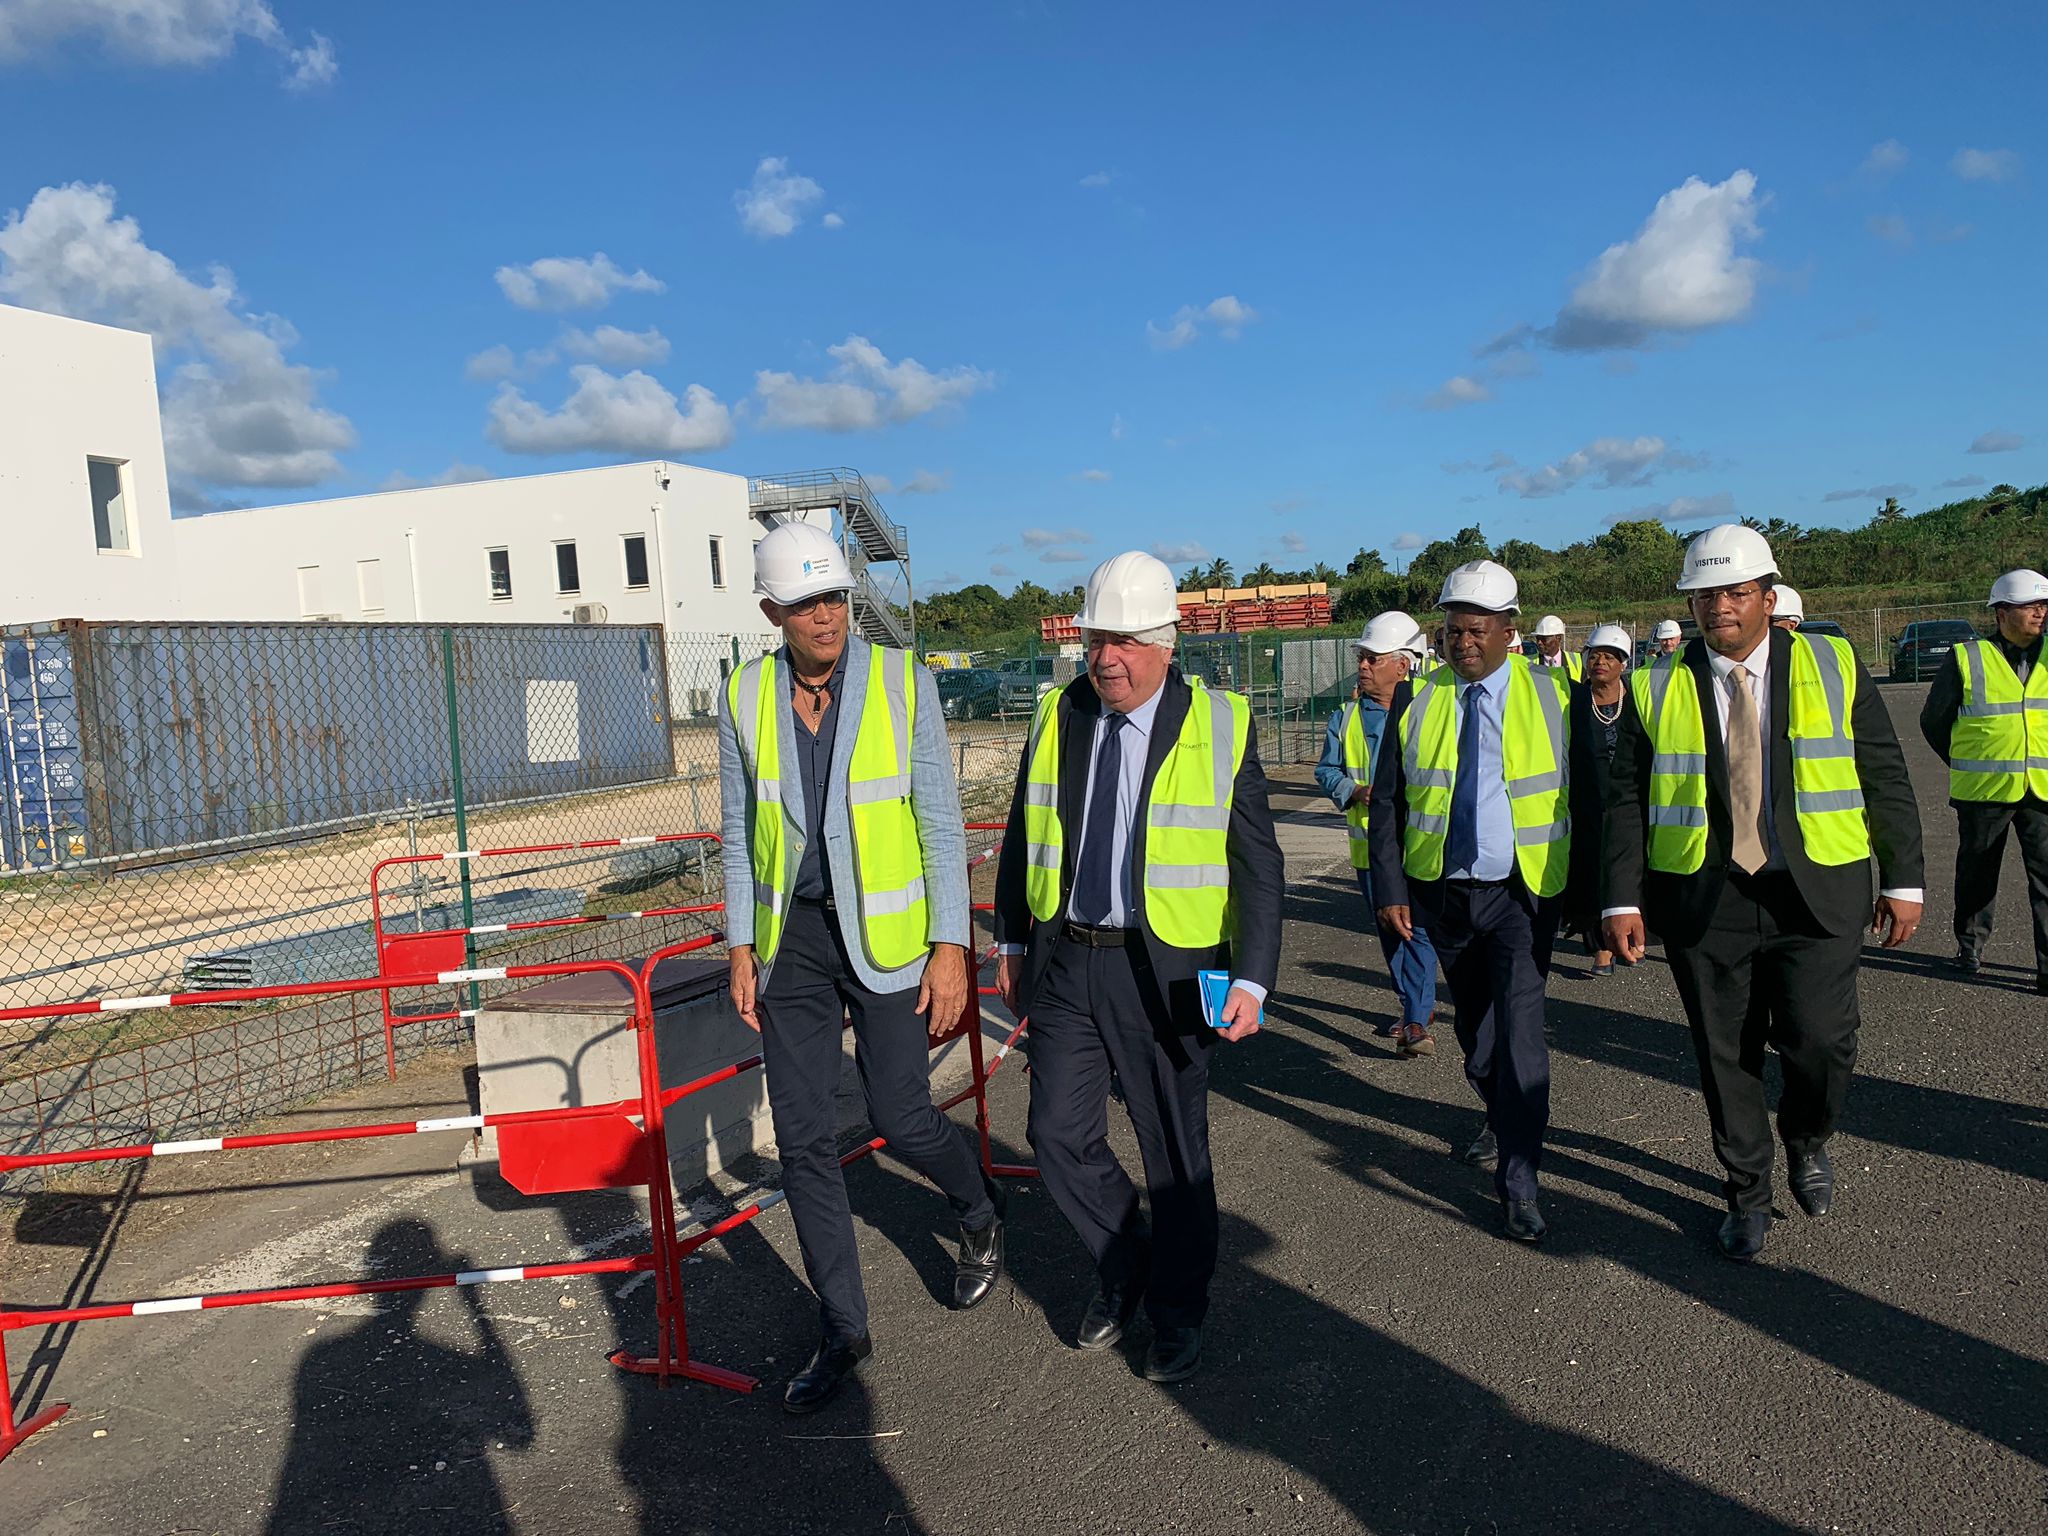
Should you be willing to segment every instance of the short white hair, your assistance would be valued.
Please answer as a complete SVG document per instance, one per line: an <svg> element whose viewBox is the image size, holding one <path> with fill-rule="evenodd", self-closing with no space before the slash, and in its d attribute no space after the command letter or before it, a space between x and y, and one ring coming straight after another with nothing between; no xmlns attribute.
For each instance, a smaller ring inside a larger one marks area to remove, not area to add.
<svg viewBox="0 0 2048 1536"><path fill-rule="evenodd" d="M1087 643L1088 637L1094 634L1114 635L1127 632L1130 638L1144 644L1154 645L1171 652L1177 648L1178 630L1176 625L1166 624L1139 631L1126 632L1086 629L1082 630L1083 644Z"/></svg>

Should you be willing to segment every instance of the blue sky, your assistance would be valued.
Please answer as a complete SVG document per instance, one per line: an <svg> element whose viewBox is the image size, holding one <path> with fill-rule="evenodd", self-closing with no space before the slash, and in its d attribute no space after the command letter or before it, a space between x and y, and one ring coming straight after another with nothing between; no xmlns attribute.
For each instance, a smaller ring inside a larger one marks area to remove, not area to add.
<svg viewBox="0 0 2048 1536"><path fill-rule="evenodd" d="M154 330L175 481L185 506L257 503L661 455L753 475L847 463L898 488L887 504L912 529L920 586L1073 580L1118 547L1299 566L1373 544L1392 554L1463 525L1556 544L1635 513L1697 526L1721 513L1856 523L1887 493L1917 510L1994 482L2048 478L2048 307L2041 298L2048 154L2036 94L2048 23L2038 6L1290 6L632 5L448 7L323 0L0 0L0 299Z"/></svg>

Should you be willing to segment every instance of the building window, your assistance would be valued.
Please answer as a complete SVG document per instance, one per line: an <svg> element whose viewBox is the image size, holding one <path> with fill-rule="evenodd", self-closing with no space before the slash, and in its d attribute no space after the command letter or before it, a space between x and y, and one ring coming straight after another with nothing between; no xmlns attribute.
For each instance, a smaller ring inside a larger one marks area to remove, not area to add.
<svg viewBox="0 0 2048 1536"><path fill-rule="evenodd" d="M506 548L495 548L487 550L490 596L493 601L509 601L513 594L509 552Z"/></svg>
<svg viewBox="0 0 2048 1536"><path fill-rule="evenodd" d="M302 618L309 619L327 617L329 612L324 599L321 567L317 565L298 567L296 573L299 609Z"/></svg>
<svg viewBox="0 0 2048 1536"><path fill-rule="evenodd" d="M580 582L577 552L574 541L559 541L554 546L557 575L557 592L561 595L570 595L580 592Z"/></svg>
<svg viewBox="0 0 2048 1536"><path fill-rule="evenodd" d="M714 589L724 589L725 579L723 561L722 538L714 536L709 539L709 559L711 584Z"/></svg>
<svg viewBox="0 0 2048 1536"><path fill-rule="evenodd" d="M357 560L356 565L359 605L363 618L382 617L384 610L384 590L380 559Z"/></svg>
<svg viewBox="0 0 2048 1536"><path fill-rule="evenodd" d="M134 553L134 546L130 523L124 461L87 459L96 548L102 552L117 553Z"/></svg>
<svg viewBox="0 0 2048 1536"><path fill-rule="evenodd" d="M649 579L646 537L640 534L623 536L623 546L625 585L628 590L645 590L649 584Z"/></svg>

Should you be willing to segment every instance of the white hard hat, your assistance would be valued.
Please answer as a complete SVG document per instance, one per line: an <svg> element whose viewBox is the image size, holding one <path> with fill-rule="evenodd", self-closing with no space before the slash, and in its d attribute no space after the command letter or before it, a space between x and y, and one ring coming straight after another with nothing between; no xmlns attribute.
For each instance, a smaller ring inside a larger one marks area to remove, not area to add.
<svg viewBox="0 0 2048 1536"><path fill-rule="evenodd" d="M1777 619L1793 618L1804 621L1803 599L1796 589L1782 583L1774 584L1776 599L1773 617Z"/></svg>
<svg viewBox="0 0 2048 1536"><path fill-rule="evenodd" d="M1724 524L1709 529L1695 537L1687 547L1677 591L1688 591L1717 588L1777 575L1777 566L1768 544L1761 534L1740 524Z"/></svg>
<svg viewBox="0 0 2048 1536"><path fill-rule="evenodd" d="M1601 624L1593 630L1587 642L1586 649L1607 649L1618 653L1626 660L1632 653L1632 643L1626 630L1616 624Z"/></svg>
<svg viewBox="0 0 2048 1536"><path fill-rule="evenodd" d="M1515 577L1503 566L1491 560L1481 559L1462 564L1447 573L1439 598L1440 608L1457 605L1495 613L1518 613L1518 587Z"/></svg>
<svg viewBox="0 0 2048 1536"><path fill-rule="evenodd" d="M1129 551L1113 556L1096 567L1087 581L1082 612L1074 620L1081 629L1129 635L1177 623L1179 615L1176 584L1166 564L1143 551Z"/></svg>
<svg viewBox="0 0 2048 1536"><path fill-rule="evenodd" d="M1681 636L1681 627L1676 621L1667 619L1658 622L1653 631L1653 640L1675 639Z"/></svg>
<svg viewBox="0 0 2048 1536"><path fill-rule="evenodd" d="M1395 610L1381 613L1370 620L1357 640L1353 642L1353 650L1382 655L1403 652L1421 655L1424 640L1415 620L1405 612Z"/></svg>
<svg viewBox="0 0 2048 1536"><path fill-rule="evenodd" d="M1531 633L1536 637L1564 636L1567 631L1561 617L1554 614L1546 614L1540 618Z"/></svg>
<svg viewBox="0 0 2048 1536"><path fill-rule="evenodd" d="M2003 574L1994 582L1986 607L1993 607L2003 604L2027 604L2048 599L2048 578L2033 569L2021 568Z"/></svg>
<svg viewBox="0 0 2048 1536"><path fill-rule="evenodd" d="M790 605L821 593L850 590L853 582L844 553L826 530L799 520L777 524L755 546L755 591L780 605Z"/></svg>

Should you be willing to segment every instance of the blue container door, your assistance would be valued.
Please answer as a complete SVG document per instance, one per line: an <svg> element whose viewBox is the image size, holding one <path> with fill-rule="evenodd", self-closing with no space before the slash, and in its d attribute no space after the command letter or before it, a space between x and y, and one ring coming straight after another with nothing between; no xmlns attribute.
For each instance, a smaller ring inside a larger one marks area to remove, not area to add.
<svg viewBox="0 0 2048 1536"><path fill-rule="evenodd" d="M0 665L5 677L5 762L6 814L5 862L14 868L52 868L88 857L85 781L77 694L69 638L59 633L9 637L0 643Z"/></svg>

